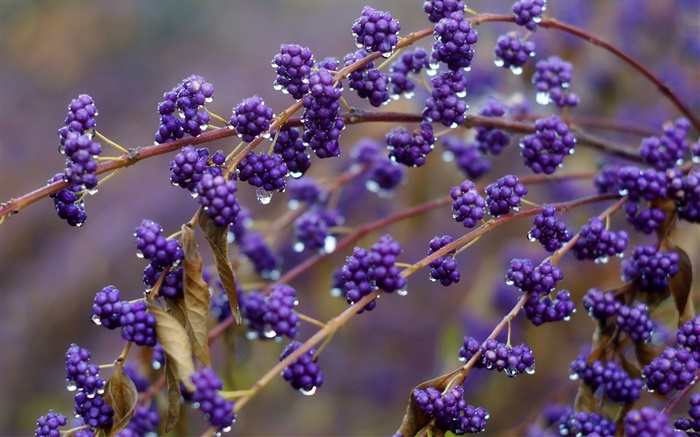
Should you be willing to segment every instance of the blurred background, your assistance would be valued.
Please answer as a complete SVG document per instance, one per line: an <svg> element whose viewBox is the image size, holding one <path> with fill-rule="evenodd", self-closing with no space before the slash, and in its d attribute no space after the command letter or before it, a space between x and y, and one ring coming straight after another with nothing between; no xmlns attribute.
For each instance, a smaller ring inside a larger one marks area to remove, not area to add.
<svg viewBox="0 0 700 437"><path fill-rule="evenodd" d="M207 108L227 119L238 102L257 93L278 113L292 104L294 99L272 89L275 74L269 63L284 42L309 46L317 60L356 50L349 28L366 4L392 13L402 24L401 36L430 26L418 0L252 1L156 2L134 1L3 1L0 5L1 68L0 85L0 201L6 201L39 187L63 168L56 131L62 126L69 102L83 92L92 96L98 108L97 130L126 148L152 144L159 121L156 108L163 95L190 74L199 74L215 86L214 100ZM73 396L65 390L64 355L71 342L91 350L94 364L112 363L123 347L122 337L89 322L94 293L112 283L129 299L141 297L144 261L135 256L132 231L145 218L159 222L170 235L193 215L197 202L167 180L170 155L146 160L126 169L87 199L88 222L81 228L72 228L56 217L51 199L38 202L0 225L0 435L32 435L39 416L51 409L72 416ZM518 291L504 286L502 278L511 257L545 258L546 252L525 237L532 223L527 220L500 227L458 257L463 280L447 289L427 279L427 271L418 272L408 281L408 296L383 296L374 311L358 316L337 334L318 360L326 381L313 397L300 395L279 377L255 397L240 414L231 435L390 436L400 424L411 388L458 366L457 355L464 334L483 339L518 298ZM537 44L537 54L520 77L492 64L495 38L516 26L488 23L480 27L467 99L473 115L487 96L518 104L535 115L557 110L536 105L530 80L535 60L555 54L576 64L572 89L582 101L572 114L611 117L659 131L662 123L680 114L639 74L608 53L554 30L541 29L529 37ZM575 262L567 256L562 262L565 278L561 285L573 294L579 309L570 322L534 328L521 314L513 325L513 342L530 344L537 360L537 373L512 380L504 375L475 370L466 381L467 401L491 411L486 435L512 435L522 431L546 402L571 403L577 385L568 379L568 365L589 342L594 325L579 303L588 287L612 288L619 285L619 258L606 265ZM583 28L621 47L663 78L698 113L700 109L700 0L549 0L547 14ZM424 167L409 170L407 181L388 199L367 191L361 178L344 188L338 204L350 228L444 195L465 177L452 163L442 162L438 145ZM231 389L246 389L276 362L284 344L246 341L241 327L214 346L215 364ZM358 244L367 247L388 231L405 247L401 261L414 262L426 255L430 238L437 235L461 236L465 229L451 219L449 207L407 220L362 239ZM331 274L351 252L345 249L292 282L300 297L299 311L323 321L345 310L346 302L330 296ZM367 124L349 128L342 134L343 158L314 163L308 175L327 182L348 166L351 147L364 136L381 140L393 124ZM240 184L241 202L252 210L256 228L269 230L269 223L287 210L287 194L275 194L270 205L259 205L250 186ZM594 193L591 181L530 187L529 201L544 203ZM509 172L526 176L514 141L480 182L490 182ZM293 238L287 228L272 246L282 257L282 273L311 255L292 251ZM698 266L700 242L698 225L681 224L677 239ZM605 157L581 147L561 171L593 170ZM574 232L607 206L601 203L562 215ZM172 435L198 435L206 428L200 413L190 410ZM512 1L468 1L474 11L509 14ZM420 112L421 93L415 99L392 101L386 110ZM636 149L640 135L593 131ZM657 320L673 327L674 315L670 305L658 309ZM230 138L208 146L230 152L238 142ZM259 280L242 264L241 285ZM612 228L631 230L623 217L615 216ZM352 92L345 92L351 105L367 108ZM303 341L316 331L304 324L298 338ZM651 243L652 237L635 234L633 241ZM103 144L103 157L119 154ZM700 292L697 278L693 285L696 306ZM139 347L129 357L139 359Z"/></svg>

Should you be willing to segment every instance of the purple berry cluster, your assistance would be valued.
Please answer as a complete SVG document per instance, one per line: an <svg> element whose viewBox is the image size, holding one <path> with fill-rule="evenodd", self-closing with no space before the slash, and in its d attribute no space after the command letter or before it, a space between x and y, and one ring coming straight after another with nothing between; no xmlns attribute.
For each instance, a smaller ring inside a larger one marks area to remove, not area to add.
<svg viewBox="0 0 700 437"><path fill-rule="evenodd" d="M280 51L272 60L272 67L276 69L277 75L274 84L275 89L280 89L285 93L290 94L294 99L299 100L307 93L309 89L308 80L315 61L312 53L309 48L294 44L281 44Z"/></svg>
<svg viewBox="0 0 700 437"><path fill-rule="evenodd" d="M94 364L90 364L91 353L86 349L82 348L75 344L72 344L67 351L65 360L66 368L66 385L69 391L79 390L84 393L88 398L92 398L103 393L105 386L105 380L99 377L99 366Z"/></svg>
<svg viewBox="0 0 700 437"><path fill-rule="evenodd" d="M617 428L615 423L595 412L571 412L559 418L559 431L561 435L586 436L614 436Z"/></svg>
<svg viewBox="0 0 700 437"><path fill-rule="evenodd" d="M580 237L572 249L575 257L580 260L591 259L598 263L606 263L610 256L621 256L626 248L630 236L623 230L616 232L609 230L605 228L605 223L597 217L592 217L587 225L584 225L579 233Z"/></svg>
<svg viewBox="0 0 700 437"><path fill-rule="evenodd" d="M239 181L246 181L251 185L262 189L268 192L276 191L283 192L286 185L285 178L288 174L288 169L281 156L276 154L270 155L264 152L258 155L253 151L246 155L237 167Z"/></svg>
<svg viewBox="0 0 700 437"><path fill-rule="evenodd" d="M553 174L557 168L562 166L564 157L573 153L576 142L576 138L569 131L568 125L555 116L542 119L538 119L535 123L536 133L522 138L520 143L521 155L524 159L525 165L530 168L535 173Z"/></svg>
<svg viewBox="0 0 700 437"><path fill-rule="evenodd" d="M469 406L463 398L464 392L463 387L458 385L446 393L442 393L433 386L429 386L425 390L417 389L413 391L413 398L420 409L427 417L435 419L435 424L441 431L450 431L457 435L482 432L485 428L489 413L484 408Z"/></svg>
<svg viewBox="0 0 700 437"><path fill-rule="evenodd" d="M343 119L339 117L339 106L338 102L342 93L342 87L340 83L334 84L334 77L327 69L321 69L317 72L313 72L309 79L310 94L303 98L304 112L302 118L304 129L302 139L315 153L317 157L322 158L335 157L339 156L341 151L338 141L341 132L345 127Z"/></svg>
<svg viewBox="0 0 700 437"><path fill-rule="evenodd" d="M422 122L419 128L415 129L412 133L403 126L396 127L386 134L386 140L389 151L389 158L398 163L404 164L409 167L419 167L425 164L427 155L432 152L435 139L432 126L429 122Z"/></svg>
<svg viewBox="0 0 700 437"><path fill-rule="evenodd" d="M685 348L695 353L700 354L700 316L696 316L682 325L677 334L677 343L679 348Z"/></svg>
<svg viewBox="0 0 700 437"><path fill-rule="evenodd" d="M473 337L467 337L465 336L463 340L463 345L460 349L458 353L459 361L464 362L471 360L474 355L481 350L481 343ZM484 368L483 357L479 357L479 359L474 363L474 367L479 368Z"/></svg>
<svg viewBox="0 0 700 437"><path fill-rule="evenodd" d="M275 336L270 330L266 329L264 318L266 311L266 296L262 293L258 291L252 291L238 294L239 305L243 319L249 330L248 334L248 338L252 339L257 338L271 338Z"/></svg>
<svg viewBox="0 0 700 437"><path fill-rule="evenodd" d="M182 259L184 255L181 247L177 239L172 238L168 239L160 235L164 229L159 224L150 220L143 220L140 226L135 230L134 235L139 256L147 259L158 269L163 269L170 266L177 265Z"/></svg>
<svg viewBox="0 0 700 437"><path fill-rule="evenodd" d="M96 125L95 117L98 115L98 111L91 96L82 93L78 98L72 100L68 107L69 111L64 121L65 126L59 129L58 133L61 140L61 144L63 144L69 132L74 132L80 135L87 134L91 137L94 133Z"/></svg>
<svg viewBox="0 0 700 437"><path fill-rule="evenodd" d="M192 396L193 403L202 413L212 426L221 431L230 429L236 417L233 411L234 401L224 399L219 393L223 388L223 383L216 373L210 368L205 367L200 370L193 373L190 379L195 386L195 390Z"/></svg>
<svg viewBox="0 0 700 437"><path fill-rule="evenodd" d="M678 172L674 170L667 171L667 177L669 180L669 189L676 204L676 208L678 212L678 217L691 223L700 223L700 170L696 169L684 177L678 175Z"/></svg>
<svg viewBox="0 0 700 437"><path fill-rule="evenodd" d="M474 51L472 45L476 43L478 39L477 31L471 27L470 23L466 18L463 11L455 11L438 22L434 28L434 37L436 41L433 44L431 58L431 68L437 68L440 62L444 63L450 71L456 71L469 68L474 55Z"/></svg>
<svg viewBox="0 0 700 437"><path fill-rule="evenodd" d="M541 16L546 8L546 0L517 0L512 7L512 11L515 16L515 23L524 27L530 31L535 31L539 22L541 21Z"/></svg>
<svg viewBox="0 0 700 437"><path fill-rule="evenodd" d="M640 143L639 152L644 162L659 171L664 171L668 169L682 164L684 156L689 146L687 139L688 132L690 128L690 122L685 118L679 118L674 123L668 122L663 127L663 134L660 136L652 136L644 138Z"/></svg>
<svg viewBox="0 0 700 437"><path fill-rule="evenodd" d="M665 414L651 407L644 407L640 410L632 410L624 417L624 428L626 437L649 437L653 436L660 437L673 437L678 435L669 421L669 417Z"/></svg>
<svg viewBox="0 0 700 437"><path fill-rule="evenodd" d="M457 267L457 263L453 256L456 252L456 248L444 256L438 258L430 263L430 281L438 281L444 286L448 286L454 283L458 283L460 279L460 273ZM445 246L453 242L453 238L447 235L440 237L434 237L429 243L429 255L435 252Z"/></svg>
<svg viewBox="0 0 700 437"><path fill-rule="evenodd" d="M423 5L424 12L428 14L428 18L430 22L437 23L442 19L449 16L452 12L459 11L464 11L466 6L463 0L426 0Z"/></svg>
<svg viewBox="0 0 700 437"><path fill-rule="evenodd" d="M114 410L107 404L101 396L89 397L83 392L78 392L75 397L75 413L76 417L81 417L88 426L93 430L97 428L110 428L113 423Z"/></svg>
<svg viewBox="0 0 700 437"><path fill-rule="evenodd" d="M49 410L48 414L40 417L37 421L37 425L38 427L35 432L35 437L61 437L61 433L58 428L67 424L67 418L60 414L56 413L52 410Z"/></svg>
<svg viewBox="0 0 700 437"><path fill-rule="evenodd" d="M329 210L314 208L309 210L297 218L294 224L295 236L298 242L294 248L298 251L303 251L304 249L317 250L322 250L327 253L333 252L335 244L335 237L331 235L329 228L343 224L343 219L338 210Z"/></svg>
<svg viewBox="0 0 700 437"><path fill-rule="evenodd" d="M205 103L211 102L214 89L212 85L204 80L201 76L194 75L185 79L171 91L164 94L164 100L158 106L158 111L160 115L160 126L155 135L155 142L159 144L174 141L183 137L186 132L193 136L198 136L209 124L211 117L204 107Z"/></svg>
<svg viewBox="0 0 700 437"><path fill-rule="evenodd" d="M558 267L552 265L550 261L544 262L537 266L529 259L520 259L516 258L511 260L509 268L506 274L506 284L515 286L523 292L531 292L542 295L547 295L556 288L556 283L563 279L563 275L561 271Z"/></svg>
<svg viewBox="0 0 700 437"><path fill-rule="evenodd" d="M199 204L203 207L204 211L216 226L224 227L230 224L235 224L240 210L236 195L237 189L236 181L232 179L228 180L222 175L215 176L205 172L197 188Z"/></svg>
<svg viewBox="0 0 700 437"><path fill-rule="evenodd" d="M649 310L646 304L638 303L633 306L621 305L617 312L616 323L620 330L627 333L632 341L637 342L646 342L650 340L652 334L656 328L656 325L649 315Z"/></svg>
<svg viewBox="0 0 700 437"><path fill-rule="evenodd" d="M171 299L183 297L183 276L184 270L182 266L178 267L174 267L169 270L158 290L158 295ZM144 274L143 278L144 284L148 287L154 287L156 284L162 272L162 271L155 268L153 264L149 264L144 270Z"/></svg>
<svg viewBox="0 0 700 437"><path fill-rule="evenodd" d="M121 326L119 323L124 302L121 301L121 292L115 287L110 285L104 288L95 295L91 318L93 322L108 329L112 330Z"/></svg>
<svg viewBox="0 0 700 437"><path fill-rule="evenodd" d="M617 175L617 187L620 195L627 196L630 200L635 201L642 199L650 201L664 197L668 194L667 178L664 172L657 171L653 169L642 169L632 166L624 166L619 169Z"/></svg>
<svg viewBox="0 0 700 437"><path fill-rule="evenodd" d="M365 6L360 17L353 23L352 32L358 48L363 48L369 52L378 52L384 57L389 57L394 48L398 42L398 34L401 29L398 20L394 19L390 13L376 10L369 6Z"/></svg>
<svg viewBox="0 0 700 437"><path fill-rule="evenodd" d="M517 32L509 32L498 37L494 51L495 57L495 65L503 68L510 69L514 74L519 75L523 72L522 67L529 58L535 56L535 43L532 41L524 41Z"/></svg>
<svg viewBox="0 0 700 437"><path fill-rule="evenodd" d="M484 367L490 370L504 371L508 377L514 377L523 373L534 373L535 365L535 360L531 350L527 345L523 344L512 347L493 339L489 339L484 342L481 347L482 353L481 358L481 362Z"/></svg>
<svg viewBox="0 0 700 437"><path fill-rule="evenodd" d="M485 190L486 196L486 204L491 216L496 217L509 213L511 208L515 211L519 211L521 204L521 198L527 194L527 188L522 184L518 182L517 176L513 175L507 175L500 178L494 183L488 185Z"/></svg>
<svg viewBox="0 0 700 437"><path fill-rule="evenodd" d="M98 165L95 159L101 152L101 147L99 143L93 142L91 134L83 134L73 131L68 131L62 141L61 151L67 156L66 165L64 172L65 179L75 185L82 185L88 190L96 189L98 181L95 174Z"/></svg>
<svg viewBox="0 0 700 437"><path fill-rule="evenodd" d="M316 350L310 349L283 369L281 374L284 379L290 383L293 388L300 391L305 394L313 394L317 388L323 384L323 376L317 363ZM302 343L294 341L288 344L284 349L280 357L280 362L287 357L302 346Z"/></svg>
<svg viewBox="0 0 700 437"><path fill-rule="evenodd" d="M262 319L266 326L265 337L276 337L287 336L289 339L295 337L298 331L299 320L299 316L293 309L298 303L296 291L288 285L284 284L278 284L273 286L270 293L265 300L265 312Z"/></svg>
<svg viewBox="0 0 700 437"><path fill-rule="evenodd" d="M554 252L562 247L564 243L570 241L573 236L570 230L567 228L565 223L557 221L556 216L556 211L554 207L550 205L543 205L541 213L535 216L533 226L528 234L529 241L539 241L547 252Z"/></svg>
<svg viewBox="0 0 700 437"><path fill-rule="evenodd" d="M54 202L54 206L59 218L66 220L70 226L80 227L85 223L87 216L85 209L85 203L81 193L84 189L83 185L72 185L67 188L60 190L54 194L50 195ZM59 173L46 182L49 184L64 180L64 173Z"/></svg>
<svg viewBox="0 0 700 437"><path fill-rule="evenodd" d="M298 208L299 204L306 204L310 206L323 204L327 198L327 194L312 177L307 176L299 179L292 179L288 181L286 193L289 197L290 208L294 209Z"/></svg>
<svg viewBox="0 0 700 437"><path fill-rule="evenodd" d="M389 80L392 86L390 92L391 95L397 97L402 94L408 98L413 96L416 84L408 78L409 73L418 74L424 69L429 69L428 55L424 48L417 48L412 51L404 51L398 59L391 64Z"/></svg>
<svg viewBox="0 0 700 437"><path fill-rule="evenodd" d="M662 395L668 394L672 389L681 390L685 388L697 377L696 373L700 368L699 356L684 348L678 348L666 347L660 356L654 358L649 365L645 366L642 372L642 375L646 382L646 386L648 390L657 392Z"/></svg>
<svg viewBox="0 0 700 437"><path fill-rule="evenodd" d="M648 207L650 208L641 208L637 202L628 202L625 206L626 219L633 226L635 230L646 234L650 234L660 229L661 226L666 218L666 214L664 210L660 208Z"/></svg>
<svg viewBox="0 0 700 437"><path fill-rule="evenodd" d="M479 221L483 219L485 212L485 207L486 203L483 197L478 193L473 182L466 180L459 186L451 188L450 195L453 200L452 205L453 217L457 222L461 222L466 228L472 228L476 226Z"/></svg>
<svg viewBox="0 0 700 437"><path fill-rule="evenodd" d="M453 135L446 135L439 138L444 150L442 157L444 161L448 162L453 161L459 170L469 179L474 180L479 178L490 171L492 166L490 161L486 156L479 143L467 143L460 137Z"/></svg>
<svg viewBox="0 0 700 437"><path fill-rule="evenodd" d="M485 154L499 155L510 142L510 136L504 131L500 129L481 126L476 126L476 141L480 150ZM489 97L480 108L479 115L487 117L502 117L505 113L505 108L496 98Z"/></svg>
<svg viewBox="0 0 700 437"><path fill-rule="evenodd" d="M575 380L579 378L595 392L601 386L605 397L613 402L630 404L639 399L644 383L641 379L630 377L628 373L619 365L612 361L603 362L598 359L589 364L584 356L580 356L571 363L571 378Z"/></svg>
<svg viewBox="0 0 700 437"><path fill-rule="evenodd" d="M535 72L531 81L535 84L536 94L536 99L539 104L545 105L552 102L558 107L562 108L567 107L574 107L578 105L579 100L576 94L571 93L569 89L573 73L573 67L571 63L564 61L555 55L539 61L535 64Z"/></svg>
<svg viewBox="0 0 700 437"><path fill-rule="evenodd" d="M607 164L602 166L594 178L594 184L597 190L598 194L614 193L618 193L617 182L617 174L621 166L617 164Z"/></svg>
<svg viewBox="0 0 700 437"><path fill-rule="evenodd" d="M153 402L149 405L142 405L135 408L134 413L126 428L120 432L119 437L131 437L156 435L158 431L158 426L160 419L156 403ZM126 434L130 432L132 434Z"/></svg>
<svg viewBox="0 0 700 437"><path fill-rule="evenodd" d="M122 313L118 322L122 328L121 335L124 340L133 342L137 345L155 347L157 339L155 331L156 321L156 317L148 311L147 303L143 301L139 301L131 304L125 302L122 306Z"/></svg>
<svg viewBox="0 0 700 437"><path fill-rule="evenodd" d="M405 174L405 168L386 156L380 156L374 159L368 172L366 186L369 191L378 192L380 196L390 196L396 188L403 182Z"/></svg>
<svg viewBox="0 0 700 437"><path fill-rule="evenodd" d="M447 127L455 128L465 121L465 113L468 107L465 101L460 98L466 96L466 90L467 80L462 73L455 71L453 72L445 72L431 79L431 83L433 88L431 95L426 101L423 116L425 120L433 122L439 122Z"/></svg>
<svg viewBox="0 0 700 437"><path fill-rule="evenodd" d="M264 278L275 279L279 276L278 264L279 260L277 256L272 250L265 240L264 236L258 232L245 232L239 242L241 251L251 263L255 271Z"/></svg>
<svg viewBox="0 0 700 437"><path fill-rule="evenodd" d="M196 149L192 146L185 146L181 150L173 159L170 163L170 181L175 186L179 186L188 190L193 194L197 193L198 185L206 171L216 176L223 174L221 167L224 163L226 158L222 151L218 151L210 157L210 151L206 148L202 148Z"/></svg>
<svg viewBox="0 0 700 437"><path fill-rule="evenodd" d="M690 437L698 437L700 434L700 393L697 393L690 396L689 401L690 407L688 411L689 418L680 418L676 419L674 424L676 429L683 431Z"/></svg>
<svg viewBox="0 0 700 437"><path fill-rule="evenodd" d="M667 289L668 283L668 279L674 276L678 271L678 265L680 258L679 254L673 251L667 252L660 251L653 245L643 245L634 247L631 259L624 262L622 268L622 279L626 281L636 280L641 290L649 292L661 292Z"/></svg>
<svg viewBox="0 0 700 437"><path fill-rule="evenodd" d="M285 128L280 130L278 135L277 131L273 132L271 137L274 141L273 152L277 155L281 157L289 172L289 175L293 178L301 178L311 166L310 156L306 151L306 146L302 140L298 129L292 128Z"/></svg>
<svg viewBox="0 0 700 437"><path fill-rule="evenodd" d="M238 136L245 142L250 142L261 134L267 136L271 121L274 114L271 108L267 107L262 98L256 95L246 99L233 109L233 114L230 120L230 124L234 127Z"/></svg>
<svg viewBox="0 0 700 437"><path fill-rule="evenodd" d="M591 288L584 296L582 302L589 315L594 319L600 321L604 321L611 316L616 315L622 304L620 301L616 300L615 296L613 292L603 292L596 288Z"/></svg>
<svg viewBox="0 0 700 437"><path fill-rule="evenodd" d="M388 74L384 73L377 69L371 69L364 74L361 81L351 81L349 87L357 92L358 96L368 100L371 106L378 107L389 102L390 98L389 89L389 85L390 79Z"/></svg>
<svg viewBox="0 0 700 437"><path fill-rule="evenodd" d="M571 314L575 312L575 305L570 296L568 290L560 290L556 295L555 299L546 296L542 297L535 294L530 296L523 307L526 316L536 327L546 323L554 322L564 320L569 320Z"/></svg>

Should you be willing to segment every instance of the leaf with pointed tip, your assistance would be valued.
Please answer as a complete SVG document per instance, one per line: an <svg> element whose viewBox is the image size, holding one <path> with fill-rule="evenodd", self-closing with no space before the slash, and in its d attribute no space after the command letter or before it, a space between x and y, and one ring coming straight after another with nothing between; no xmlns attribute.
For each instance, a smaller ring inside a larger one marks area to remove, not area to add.
<svg viewBox="0 0 700 437"><path fill-rule="evenodd" d="M648 365L655 357L659 355L655 349L648 343L642 341L634 342L635 355L641 367Z"/></svg>
<svg viewBox="0 0 700 437"><path fill-rule="evenodd" d="M165 368L165 372L167 387L167 395L168 401L167 412L167 416L165 424L165 431L166 433L172 430L179 420L181 405L181 395L179 383L173 366L166 363Z"/></svg>
<svg viewBox="0 0 700 437"><path fill-rule="evenodd" d="M592 412L596 410L597 402L596 398L594 397L594 393L591 387L581 380L578 389L577 394L575 398L574 405L574 409L577 411Z"/></svg>
<svg viewBox="0 0 700 437"><path fill-rule="evenodd" d="M679 317L678 327L682 326L686 322L694 317L694 307L689 301L689 297L691 289L691 285L693 280L692 263L687 253L680 247L674 243L669 241L669 249L678 253L679 257L678 270L677 274L668 279L668 286L673 297L674 301Z"/></svg>
<svg viewBox="0 0 700 437"><path fill-rule="evenodd" d="M202 278L202 258L195 239L193 230L184 224L182 230L182 245L184 254L183 263L183 287L185 308L185 315L187 319L187 329L195 356L207 367L211 367L211 361L209 348L207 323L209 314L209 304L210 294L208 285Z"/></svg>
<svg viewBox="0 0 700 437"><path fill-rule="evenodd" d="M172 365L175 378L183 383L188 390L193 391L194 386L189 377L194 373L194 363L192 357L192 350L189 338L186 329L172 316L159 307L151 304L149 307L149 311L156 316L156 334L160 342L163 347L166 359L166 365Z"/></svg>
<svg viewBox="0 0 700 437"><path fill-rule="evenodd" d="M237 289L233 270L228 255L228 245L227 238L228 228L216 226L206 214L200 214L198 223L209 243L212 251L215 257L217 270L228 299L235 320L237 324L241 325L241 317L238 304Z"/></svg>
<svg viewBox="0 0 700 437"><path fill-rule="evenodd" d="M409 396L409 401L406 412L399 429L396 433L405 436L414 436L422 429L429 425L432 419L425 415L415 401L413 394L415 390L424 390L431 385L442 392L446 387L448 383L452 378L458 371L452 372L424 382L415 387L411 392ZM433 436L438 437L444 436L444 432L434 427L431 430Z"/></svg>
<svg viewBox="0 0 700 437"><path fill-rule="evenodd" d="M113 424L109 431L108 437L112 437L118 435L120 431L126 427L130 421L134 413L138 398L137 390L134 383L124 371L122 366L117 364L105 386L104 401L114 410Z"/></svg>

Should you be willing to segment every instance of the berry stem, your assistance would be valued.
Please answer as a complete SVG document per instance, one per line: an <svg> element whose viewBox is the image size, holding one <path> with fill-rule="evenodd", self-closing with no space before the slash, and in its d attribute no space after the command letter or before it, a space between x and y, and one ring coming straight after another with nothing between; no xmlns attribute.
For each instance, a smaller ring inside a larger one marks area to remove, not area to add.
<svg viewBox="0 0 700 437"><path fill-rule="evenodd" d="M326 337L324 341L313 356L314 357L312 357L314 361L318 359L318 358L322 352L332 340L335 334L335 331L331 331L329 335Z"/></svg>
<svg viewBox="0 0 700 437"><path fill-rule="evenodd" d="M95 136L107 144L115 148L121 152L125 154L128 154L128 150L127 150L116 143L110 140L103 135L99 132L95 130Z"/></svg>
<svg viewBox="0 0 700 437"><path fill-rule="evenodd" d="M325 328L326 324L318 320L311 317L305 315L301 313L297 312L299 319L315 325L321 328Z"/></svg>
<svg viewBox="0 0 700 437"><path fill-rule="evenodd" d="M695 378L683 389L677 392L673 397L663 409L661 414L665 414L670 417L677 406L680 402L693 388L697 384L700 379L700 369L696 373Z"/></svg>
<svg viewBox="0 0 700 437"><path fill-rule="evenodd" d="M84 429L88 429L90 427L87 425L83 425L63 431L59 431L62 436L71 436L75 434L76 432Z"/></svg>
<svg viewBox="0 0 700 437"><path fill-rule="evenodd" d="M224 128L225 127L229 126L229 121L225 120L225 119L218 115L205 108L206 112L213 118L223 123Z"/></svg>
<svg viewBox="0 0 700 437"><path fill-rule="evenodd" d="M248 394L249 394L249 390L243 390L225 391L223 390L218 392L224 399L231 400L235 400L240 398Z"/></svg>

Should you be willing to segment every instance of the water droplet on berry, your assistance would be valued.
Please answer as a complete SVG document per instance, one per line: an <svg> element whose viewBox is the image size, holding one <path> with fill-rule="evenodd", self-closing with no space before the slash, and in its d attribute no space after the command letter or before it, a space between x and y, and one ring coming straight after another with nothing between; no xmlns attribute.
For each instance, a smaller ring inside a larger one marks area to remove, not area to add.
<svg viewBox="0 0 700 437"><path fill-rule="evenodd" d="M436 62L431 60L429 63L429 67L431 67L425 72L430 76L434 76L437 72L437 70L440 66L439 62Z"/></svg>
<svg viewBox="0 0 700 437"><path fill-rule="evenodd" d="M494 61L494 65L496 65L498 67L503 67L504 63L503 59L499 58L495 58Z"/></svg>
<svg viewBox="0 0 700 437"><path fill-rule="evenodd" d="M256 331L248 331L245 336L247 340L251 341L256 339L260 337Z"/></svg>
<svg viewBox="0 0 700 437"><path fill-rule="evenodd" d="M609 257L607 256L603 256L596 258L594 261L594 263L599 264L607 264L609 260Z"/></svg>
<svg viewBox="0 0 700 437"><path fill-rule="evenodd" d="M411 91L412 92L406 92L404 93L404 97L407 99L412 99L415 95L415 93Z"/></svg>
<svg viewBox="0 0 700 437"><path fill-rule="evenodd" d="M274 330L270 329L266 329L263 333L264 337L269 339L270 338L274 338L278 335L277 334Z"/></svg>
<svg viewBox="0 0 700 437"><path fill-rule="evenodd" d="M260 135L262 138L269 139L270 137L270 132L269 130L261 133Z"/></svg>
<svg viewBox="0 0 700 437"><path fill-rule="evenodd" d="M462 98L466 96L467 94L466 90L463 90L456 93L455 94L457 97Z"/></svg>
<svg viewBox="0 0 700 437"><path fill-rule="evenodd" d="M517 76L521 75L523 71L522 67L518 67L511 65L510 69L513 74Z"/></svg>
<svg viewBox="0 0 700 437"><path fill-rule="evenodd" d="M96 393L94 392L86 392L86 395L88 399L93 399L95 397Z"/></svg>
<svg viewBox="0 0 700 437"><path fill-rule="evenodd" d="M528 374L534 374L535 372L535 365L533 362L533 364L525 369L525 372Z"/></svg>
<svg viewBox="0 0 700 437"><path fill-rule="evenodd" d="M578 373L574 372L571 372L569 375L569 379L572 381L578 380L579 378L579 377Z"/></svg>
<svg viewBox="0 0 700 437"><path fill-rule="evenodd" d="M379 192L380 188L378 184L374 181L370 180L368 180L365 185L367 190L371 192L375 193Z"/></svg>
<svg viewBox="0 0 700 437"><path fill-rule="evenodd" d="M74 391L77 389L77 385L75 381L73 380L66 380L66 387L68 391Z"/></svg>
<svg viewBox="0 0 700 437"><path fill-rule="evenodd" d="M441 156L443 161L446 162L450 162L454 161L455 157L454 153L450 151L445 151Z"/></svg>
<svg viewBox="0 0 700 437"><path fill-rule="evenodd" d="M74 226L78 227L82 227L84 224L84 222L79 222Z"/></svg>
<svg viewBox="0 0 700 437"><path fill-rule="evenodd" d="M88 190L87 189L87 193L90 195L93 195L97 193L98 191L98 190L95 186L95 188Z"/></svg>
<svg viewBox="0 0 700 437"><path fill-rule="evenodd" d="M65 155L65 148L63 144L60 144L58 147L58 149L60 153Z"/></svg>
<svg viewBox="0 0 700 437"><path fill-rule="evenodd" d="M275 82L273 85L273 88L278 91L282 90L282 85L278 84L280 83ZM276 63L275 65L273 61L273 67L276 67Z"/></svg>
<svg viewBox="0 0 700 437"><path fill-rule="evenodd" d="M225 433L230 432L232 428L230 425L229 426L222 428L222 432ZM221 435L221 433L218 434Z"/></svg>
<svg viewBox="0 0 700 437"><path fill-rule="evenodd" d="M545 92L540 92L536 93L536 102L541 105L547 105L549 102L549 93Z"/></svg>
<svg viewBox="0 0 700 437"><path fill-rule="evenodd" d="M330 295L333 297L340 297L342 293L342 290L339 288L335 287L330 290Z"/></svg>
<svg viewBox="0 0 700 437"><path fill-rule="evenodd" d="M144 258L144 256L141 250L137 250L136 252L136 256L139 258Z"/></svg>
<svg viewBox="0 0 700 437"><path fill-rule="evenodd" d="M406 291L408 290L401 289L396 291L397 295L402 296L406 296L408 292Z"/></svg>
<svg viewBox="0 0 700 437"><path fill-rule="evenodd" d="M256 188L256 197L259 203L265 205L270 203L273 193L270 191L268 191L261 187Z"/></svg>
<svg viewBox="0 0 700 437"><path fill-rule="evenodd" d="M328 235L324 240L323 252L327 253L327 254L331 253L336 249L336 245L337 241L335 237L331 235Z"/></svg>
<svg viewBox="0 0 700 437"><path fill-rule="evenodd" d="M432 282L436 282L437 279L431 275L430 274L429 279Z"/></svg>
<svg viewBox="0 0 700 437"><path fill-rule="evenodd" d="M151 363L152 368L155 370L159 370L162 368L162 364L160 361L156 360L152 360Z"/></svg>
<svg viewBox="0 0 700 437"><path fill-rule="evenodd" d="M466 357L461 356L457 359L461 362L466 362L466 360L467 362Z"/></svg>
<svg viewBox="0 0 700 437"><path fill-rule="evenodd" d="M298 253L302 252L304 250L305 246L302 242L296 242L293 247L294 251Z"/></svg>
<svg viewBox="0 0 700 437"><path fill-rule="evenodd" d="M301 172L296 172L290 171L289 174L292 178L297 179L301 178L303 175L303 173Z"/></svg>
<svg viewBox="0 0 700 437"><path fill-rule="evenodd" d="M226 237L227 244L229 244L233 243L235 239L235 234L232 232L230 230L227 234L227 239Z"/></svg>
<svg viewBox="0 0 700 437"><path fill-rule="evenodd" d="M527 237L530 242L535 242L537 239L533 236L531 232L528 232Z"/></svg>
<svg viewBox="0 0 700 437"><path fill-rule="evenodd" d="M315 394L317 387L315 386L308 390L301 389L299 390L303 395L310 396L314 394Z"/></svg>
<svg viewBox="0 0 700 437"><path fill-rule="evenodd" d="M93 313L91 316L91 321L95 324L99 326L102 325L101 317L96 314Z"/></svg>
<svg viewBox="0 0 700 437"><path fill-rule="evenodd" d="M514 286L514 281L510 279L506 279L505 281L506 285L512 286L513 284Z"/></svg>
<svg viewBox="0 0 700 437"><path fill-rule="evenodd" d="M698 164L696 163L700 163L700 156L693 156L692 158L692 162Z"/></svg>

